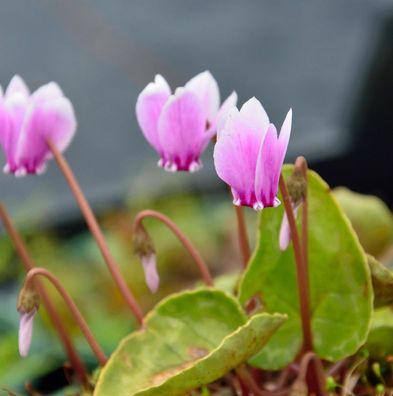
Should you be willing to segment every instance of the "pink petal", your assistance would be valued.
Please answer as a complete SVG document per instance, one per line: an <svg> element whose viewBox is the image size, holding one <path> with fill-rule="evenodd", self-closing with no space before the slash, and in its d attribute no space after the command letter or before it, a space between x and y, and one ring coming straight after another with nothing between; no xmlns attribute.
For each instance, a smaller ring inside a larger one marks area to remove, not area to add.
<svg viewBox="0 0 393 396"><path fill-rule="evenodd" d="M224 102L221 106L215 118L212 122L207 132L207 140L212 139L215 134L217 130L222 130L224 123L225 125L226 118L232 109L236 107L237 101L237 94L234 90L231 94Z"/></svg>
<svg viewBox="0 0 393 396"><path fill-rule="evenodd" d="M200 101L194 93L184 88L178 88L173 96L171 96L165 105L159 118L158 129L160 143L167 163L163 165L172 170L195 170L199 163L199 157L203 148L205 128L205 119Z"/></svg>
<svg viewBox="0 0 393 396"><path fill-rule="evenodd" d="M278 188L277 168L278 158L278 141L276 127L271 123L266 134L265 140L261 146L258 156L258 159L256 167L255 190L258 203L258 209L274 206L274 204Z"/></svg>
<svg viewBox="0 0 393 396"><path fill-rule="evenodd" d="M151 255L141 257L141 261L143 268L145 276L145 280L147 285L152 293L156 293L158 289L160 280L156 265L156 258L155 254L149 254Z"/></svg>
<svg viewBox="0 0 393 396"><path fill-rule="evenodd" d="M58 84L54 82L50 82L50 83L44 85L37 89L31 96L31 100L36 103L42 103L63 97L64 95L61 89Z"/></svg>
<svg viewBox="0 0 393 396"><path fill-rule="evenodd" d="M34 317L37 311L38 310L34 309L28 313L20 313L19 334L19 352L22 357L26 357L30 349L31 342L33 330Z"/></svg>
<svg viewBox="0 0 393 396"><path fill-rule="evenodd" d="M218 111L220 102L220 97L218 85L216 81L209 71L205 71L197 75L190 80L186 83L185 87L189 89L195 93L201 102L204 110L205 118L211 122L214 120Z"/></svg>
<svg viewBox="0 0 393 396"><path fill-rule="evenodd" d="M292 110L291 108L288 112L286 117L282 125L280 132L278 144L279 148L277 149L279 150L278 157L278 166L281 168L284 161L289 141L291 132L292 122Z"/></svg>
<svg viewBox="0 0 393 396"><path fill-rule="evenodd" d="M16 92L7 98L6 103L5 103L8 115L8 135L4 144L7 160L7 164L4 170L6 173L10 172L12 173L16 171L18 167L17 160L17 148L20 137L21 130L29 100L29 98L24 96L21 92Z"/></svg>
<svg viewBox="0 0 393 396"><path fill-rule="evenodd" d="M31 95L29 89L24 81L19 75L15 75L11 80L6 90L5 94L5 98L7 99L16 93L23 95L23 97L27 98Z"/></svg>
<svg viewBox="0 0 393 396"><path fill-rule="evenodd" d="M262 140L264 139L264 135L266 132L270 124L269 118L265 110L260 102L254 97L253 97L246 102L245 102L240 110L240 112L250 123L255 129L260 129L263 137Z"/></svg>
<svg viewBox="0 0 393 396"><path fill-rule="evenodd" d="M284 213L282 221L280 228L279 237L279 246L281 251L285 251L288 247L291 239L291 234L288 219L285 210ZM300 205L300 204L296 205L296 206L292 204L292 207L295 219L297 218L298 209Z"/></svg>
<svg viewBox="0 0 393 396"><path fill-rule="evenodd" d="M148 142L161 154L162 151L158 136L158 120L164 105L167 101L171 93L170 88L165 79L160 75L155 75L155 81L148 84L143 91L139 94L136 105L136 114L138 122L143 133Z"/></svg>
<svg viewBox="0 0 393 396"><path fill-rule="evenodd" d="M64 151L71 141L76 129L76 121L74 111L71 103L67 98L62 97L51 100L48 98L53 94L57 96L55 91L50 92L49 90L36 97L36 100L29 106L22 128L20 139L18 146L17 159L21 168L20 171L25 171L28 173L41 173L45 168L45 161L52 157L47 145L47 139L51 139L60 151Z"/></svg>
<svg viewBox="0 0 393 396"><path fill-rule="evenodd" d="M230 111L221 130L218 131L218 139L214 149L214 160L216 171L219 177L231 186L234 196L234 204L253 206L255 202L255 193L254 189L255 173L258 152L262 142L261 130L256 128L235 108Z"/></svg>

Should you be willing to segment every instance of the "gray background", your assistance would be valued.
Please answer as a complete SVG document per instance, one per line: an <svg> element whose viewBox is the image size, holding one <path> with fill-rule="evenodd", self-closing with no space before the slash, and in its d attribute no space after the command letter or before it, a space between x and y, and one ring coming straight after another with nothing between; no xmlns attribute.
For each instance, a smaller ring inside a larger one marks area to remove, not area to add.
<svg viewBox="0 0 393 396"><path fill-rule="evenodd" d="M354 104L373 54L381 23L392 11L392 2L371 0L288 1L184 0L116 0L64 1L2 0L0 7L0 81L4 88L15 72L21 74L32 90L51 80L57 81L74 104L79 124L78 132L66 155L88 197L96 208L107 205L128 193L140 196L191 187L211 188L218 184L211 159L211 147L204 157L205 169L194 176L164 174L156 166L157 156L144 139L136 123L134 107L138 93L158 72L167 77L173 87L183 84L194 75L206 69L210 70L218 81L223 99L234 89L238 92L240 104L253 95L261 100L273 121L280 125L289 107L294 108L294 127L288 158L304 153L311 161L333 157L346 150L352 139L347 131ZM33 221L58 221L67 216L75 214L76 207L55 164L51 163L45 176L19 179L0 174L0 197L21 225Z"/></svg>

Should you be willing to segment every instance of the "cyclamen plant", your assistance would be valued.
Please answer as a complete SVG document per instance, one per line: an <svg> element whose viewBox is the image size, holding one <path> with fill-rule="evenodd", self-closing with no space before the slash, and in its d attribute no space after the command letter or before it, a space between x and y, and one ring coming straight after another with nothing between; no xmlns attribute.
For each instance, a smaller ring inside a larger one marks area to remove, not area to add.
<svg viewBox="0 0 393 396"><path fill-rule="evenodd" d="M0 204L0 215L27 272L17 305L20 316L19 349L22 357L28 354L32 335L33 321L41 299L59 335L75 373L74 380L82 384L85 393L97 395L217 395L226 394L239 395L374 394L375 390L390 392L391 378L380 374L375 389L367 379L367 371L359 369L366 359L358 353L367 341L374 306L393 304L393 275L372 257L366 255L344 212L337 204L325 182L315 173L308 170L306 160L299 156L294 165L283 165L292 127L292 109L286 115L279 134L256 97L249 100L238 111L235 92L220 106L218 84L209 72L203 72L172 94L164 78L158 75L139 95L136 106L136 115L143 134L160 156L158 165L166 170L194 172L202 167L200 157L209 142L215 141L214 162L218 176L230 186L237 216L243 264L233 288L225 291L218 288L201 254L173 221L164 214L151 210L141 211L134 220L134 249L143 266L147 284L152 292L158 291L159 284L154 243L142 222L147 216L163 222L178 238L193 258L206 285L168 296L145 316L121 274L94 215L62 153L74 135L76 123L72 106L55 83L46 84L31 95L23 80L17 76L13 78L0 102L0 142L6 157L5 172L18 175L43 173L49 159L54 158L64 175L94 237L111 274L140 328L123 339L108 359L96 340L79 310L57 277L44 268L36 267L4 206ZM100 368L96 380L89 375L39 277L46 277L61 294L97 358ZM251 257L242 206L253 208L261 216L257 244Z"/></svg>

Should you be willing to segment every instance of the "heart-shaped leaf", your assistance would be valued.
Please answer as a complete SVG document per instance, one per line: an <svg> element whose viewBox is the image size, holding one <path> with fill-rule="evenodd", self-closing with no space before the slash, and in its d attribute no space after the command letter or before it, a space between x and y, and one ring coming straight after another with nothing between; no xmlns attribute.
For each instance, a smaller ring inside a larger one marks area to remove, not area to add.
<svg viewBox="0 0 393 396"><path fill-rule="evenodd" d="M371 358L376 359L384 359L388 355L393 355L393 312L391 307L385 307L376 310L373 315L372 323L370 332L366 343L365 348L369 351Z"/></svg>
<svg viewBox="0 0 393 396"><path fill-rule="evenodd" d="M365 342L369 327L372 310L372 291L369 271L365 255L348 220L333 198L328 186L315 172L309 171L309 270L312 330L315 350L322 358L335 361L353 353ZM288 320L276 333L260 353L253 357L251 362L261 368L278 369L292 361L301 348L302 337L296 276L292 243L284 253L279 250L278 237L284 209L282 204L279 208L263 210L260 219L260 228L259 243L240 284L240 299L243 304L255 295L259 295L265 312L283 312L288 314ZM292 172L293 167L287 165L283 171L286 176ZM302 215L299 210L298 224Z"/></svg>
<svg viewBox="0 0 393 396"><path fill-rule="evenodd" d="M240 305L234 297L215 289L198 290L180 293L164 300L146 317L145 328L124 338L100 374L94 395L101 396L112 395L121 396L142 395L147 396L182 395L186 392L219 379L226 373L246 361L262 347L270 337L285 320L285 315L257 314L248 321Z"/></svg>

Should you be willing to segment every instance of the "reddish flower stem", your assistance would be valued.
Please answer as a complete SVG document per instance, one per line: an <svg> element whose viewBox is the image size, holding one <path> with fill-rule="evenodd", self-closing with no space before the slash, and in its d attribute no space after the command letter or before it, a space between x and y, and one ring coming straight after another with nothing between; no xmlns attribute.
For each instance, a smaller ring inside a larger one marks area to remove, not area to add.
<svg viewBox="0 0 393 396"><path fill-rule="evenodd" d="M243 262L243 267L246 268L250 257L250 250L247 231L243 208L234 204L235 209L237 222L239 243Z"/></svg>
<svg viewBox="0 0 393 396"><path fill-rule="evenodd" d="M110 272L120 291L124 299L141 326L143 323L143 313L135 298L121 274L117 265L110 251L98 222L81 189L79 184L65 158L52 141L48 140L47 143L73 194L77 202L89 228L98 246Z"/></svg>
<svg viewBox="0 0 393 396"><path fill-rule="evenodd" d="M304 263L305 268L307 275L308 280L308 167L306 159L302 156L299 156L296 160L295 167L300 167L303 177L305 181L305 188L303 197L302 208L302 252Z"/></svg>
<svg viewBox="0 0 393 396"><path fill-rule="evenodd" d="M88 382L88 377L86 369L78 354L66 329L55 307L42 283L37 279L35 281L35 285L38 291L52 323L55 328L67 354L71 365L77 374L80 381L84 383ZM11 239L18 255L22 262L26 272L36 267L28 252L26 247L21 237L13 223L5 207L0 202L0 216L5 228Z"/></svg>
<svg viewBox="0 0 393 396"><path fill-rule="evenodd" d="M148 217L153 218L160 221L165 225L172 231L192 257L196 264L206 285L210 286L214 285L213 279L207 266L199 252L195 247L190 240L180 229L172 220L165 215L159 212L152 210L144 210L139 212L135 218L133 225L133 229L136 230L142 223L143 219Z"/></svg>
<svg viewBox="0 0 393 396"><path fill-rule="evenodd" d="M92 350L100 364L103 367L106 363L107 359L105 354L94 337L88 325L79 310L77 306L60 282L52 273L45 269L40 267L36 267L28 271L25 281L25 286L23 287L28 287L29 283L33 281L34 277L42 276L48 279L53 285L62 297L69 309L76 322L80 328Z"/></svg>
<svg viewBox="0 0 393 396"><path fill-rule="evenodd" d="M300 312L301 316L303 339L303 351L307 352L312 350L312 338L309 307L309 297L308 274L304 259L303 261L302 246L300 241L292 206L291 199L289 195L285 181L281 173L279 184L280 189L286 214L288 219L294 251L296 267L299 297Z"/></svg>

